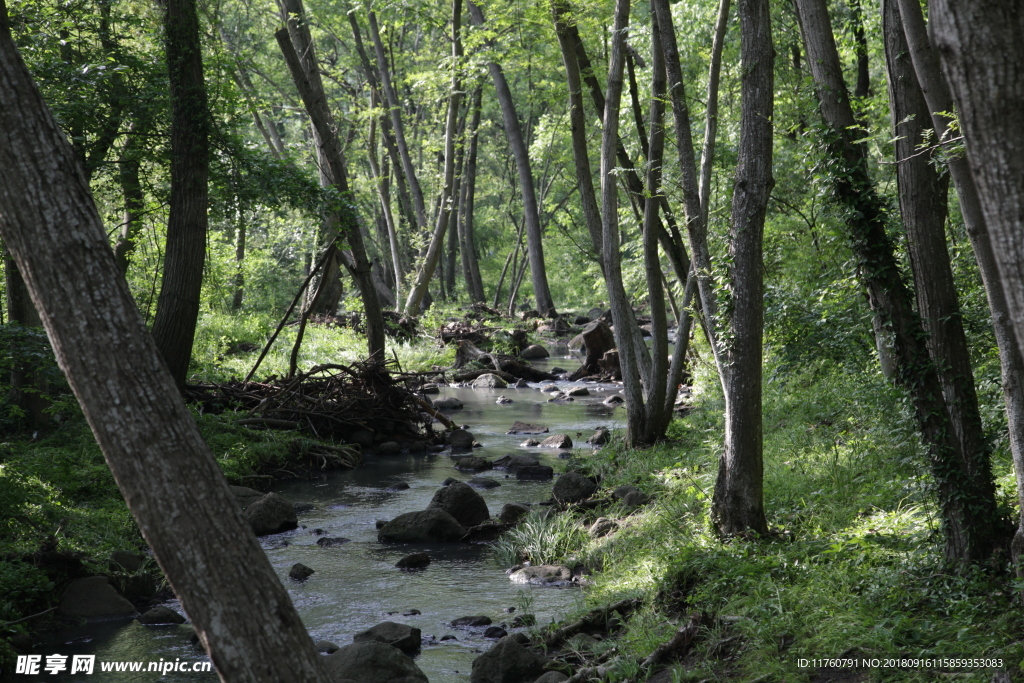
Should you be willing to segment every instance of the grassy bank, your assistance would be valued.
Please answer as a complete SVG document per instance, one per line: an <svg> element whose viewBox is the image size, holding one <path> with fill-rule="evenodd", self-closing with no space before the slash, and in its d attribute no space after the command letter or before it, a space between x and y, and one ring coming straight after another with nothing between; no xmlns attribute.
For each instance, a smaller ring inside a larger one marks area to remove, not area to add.
<svg viewBox="0 0 1024 683"><path fill-rule="evenodd" d="M598 512L547 523L533 520L540 527L504 544L502 561L515 554L538 561L581 562L595 571L587 602L592 607L641 596L645 604L615 641L598 642L582 637L576 645L592 660L616 646L618 653L608 659L608 681L642 681L635 663L666 641L695 613L709 616L690 653L665 681L954 680L990 681L994 670L920 668L864 670L857 678L819 678L815 667L799 667L799 660L854 656L858 658L996 658L1019 677L1024 656L1024 616L1008 557L1003 553L988 565L955 572L943 564L937 517L923 456L908 415L897 394L876 374L819 367L765 387L765 501L773 537L761 540L720 540L713 534L708 516L722 434L722 403L713 378L703 377L693 411L673 424L668 442L644 451L625 451L617 443L577 460L577 469L599 478L604 491L629 483L653 495L655 501L633 512L616 507L598 514L618 520L619 531L595 540L580 531ZM997 449L994 463L1002 500L1009 506L1016 495L1008 454Z"/></svg>

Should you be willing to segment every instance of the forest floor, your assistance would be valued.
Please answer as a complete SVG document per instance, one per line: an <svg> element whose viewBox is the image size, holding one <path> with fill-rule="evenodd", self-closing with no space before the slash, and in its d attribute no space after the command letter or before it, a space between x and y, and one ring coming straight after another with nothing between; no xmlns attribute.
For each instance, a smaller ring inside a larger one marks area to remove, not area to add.
<svg viewBox="0 0 1024 683"><path fill-rule="evenodd" d="M940 534L924 458L900 396L873 370L818 365L765 382L765 499L772 535L766 539L717 539L707 517L722 437L722 399L712 369L696 363L692 410L672 423L667 440L654 448L626 451L618 440L595 452L580 453L567 465L599 480L602 494L628 484L651 496L652 503L636 508L616 506L599 513L619 525L613 532L596 538L582 531L596 521L596 511L571 511L542 520L535 516L496 543L495 554L504 561L581 563L591 571L587 608L638 598L641 606L608 637L572 636L562 650L563 659L575 667L602 666L605 681L645 681L650 674L640 663L690 622L699 625L691 644L669 655L656 681L876 681L992 680L998 670L1019 681L1024 661L1023 583L1015 579L1006 554L998 554L989 564L954 570L942 563ZM63 582L80 573L112 573L106 559L113 550L138 549L144 545L86 424L70 400L56 411L63 417L51 432L10 436L0 446L0 659L11 656L10 639L53 625L52 613L18 623L10 623L54 607ZM238 415L197 413L196 420L230 482L250 486L290 463L302 448L294 433L251 430L237 424ZM210 381L245 375L257 352L225 353L240 341L258 342L261 333L225 318L208 321L197 341L197 379ZM338 328L313 328L308 332L301 365L355 360L364 346L358 334ZM454 352L422 339L395 346L405 371L451 365ZM994 462L1000 498L1010 515L1015 513L1015 485L1008 455L997 445ZM271 352L260 374L284 374L289 346L286 339ZM879 666L833 671L821 659L878 660ZM929 659L978 659L983 666L940 666ZM46 555L54 561L41 566L25 559ZM159 577L151 563L136 574ZM55 551L68 562L57 568Z"/></svg>

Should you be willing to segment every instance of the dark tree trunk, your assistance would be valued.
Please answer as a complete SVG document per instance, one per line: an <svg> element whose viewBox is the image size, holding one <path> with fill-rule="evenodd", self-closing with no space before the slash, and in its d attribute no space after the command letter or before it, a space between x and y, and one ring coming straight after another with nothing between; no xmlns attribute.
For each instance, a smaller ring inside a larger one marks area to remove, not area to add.
<svg viewBox="0 0 1024 683"><path fill-rule="evenodd" d="M889 80L889 101L895 136L896 164L900 208L907 237L907 246L913 273L918 311L927 335L928 349L937 370L952 423L967 462L975 467L971 475L990 481L989 446L984 435L969 352L945 238L947 210L948 176L939 173L930 155L921 153L919 146L931 128L931 116L918 83L902 28L896 0L882 0L883 31Z"/></svg>
<svg viewBox="0 0 1024 683"><path fill-rule="evenodd" d="M863 11L860 0L850 0L852 30L855 46L856 68L856 81L853 96L859 98L867 97L870 93L870 77L868 44L863 19Z"/></svg>
<svg viewBox="0 0 1024 683"><path fill-rule="evenodd" d="M326 162L321 168L321 173L329 173L329 179L340 195L339 206L330 212L338 219L338 232L347 241L352 253L350 270L356 282L364 308L366 321L368 357L383 361L385 346L383 317L376 289L372 280L371 266L367 256L353 196L348 184L346 165L336 127L325 97L316 56L301 0L286 0L283 4L287 19L287 29L280 29L275 35L297 89L301 96L314 129L318 156ZM333 256L327 261L336 263L340 260ZM324 278L330 277L325 271Z"/></svg>
<svg viewBox="0 0 1024 683"><path fill-rule="evenodd" d="M987 468L967 460L953 430L935 367L928 355L921 323L911 306L911 296L903 282L885 229L886 217L882 201L877 194L867 168L866 149L854 142L857 126L849 100L824 0L795 0L809 62L817 89L821 111L830 128L827 151L833 164L832 179L834 198L846 213L846 224L852 246L860 261L859 274L866 289L872 309L891 331L897 381L911 396L922 439L928 450L932 473L936 481L943 522L946 557L952 561L981 560L989 555L998 535L998 517L995 506L993 481L972 474L984 472Z"/></svg>
<svg viewBox="0 0 1024 683"><path fill-rule="evenodd" d="M741 29L741 69L742 77L741 130L733 195L730 237L732 315L730 321L729 369L726 380L726 412L725 449L720 462L712 509L712 518L719 533L727 535L736 534L749 530L767 532L763 500L762 425L763 282L762 245L767 202L774 183L772 175L773 132L772 128L774 51L771 37L769 0L738 0L738 7Z"/></svg>
<svg viewBox="0 0 1024 683"><path fill-rule="evenodd" d="M244 264L246 245L246 225L244 220L239 220L237 227L235 258L235 289L232 300L231 309L236 312L241 309L244 296L245 275L244 274Z"/></svg>
<svg viewBox="0 0 1024 683"><path fill-rule="evenodd" d="M37 373L38 368L25 361L23 357L36 355L32 353L24 353L25 349L10 349L13 362L9 375L10 387L9 401L14 405L19 407L24 413L26 425L32 428L43 428L49 425L49 415L46 411L50 404L46 397L48 386L45 378ZM33 328L40 328L43 324L31 298L14 258L8 253L4 256L7 315L8 323Z"/></svg>
<svg viewBox="0 0 1024 683"><path fill-rule="evenodd" d="M526 241L537 309L543 316L552 317L557 314L550 292L544 260L539 208L528 147L524 137L512 94L501 66L492 60L488 65L502 113L505 133L516 164L524 214ZM478 26L484 26L484 17L480 9L472 2L468 2L468 7L473 23Z"/></svg>
<svg viewBox="0 0 1024 683"><path fill-rule="evenodd" d="M145 202L140 173L142 148L137 137L144 132L143 126L132 124L129 128L119 162L119 179L124 203L120 235L114 249L116 262L122 275L127 275L137 236L142 228L141 217L145 206Z"/></svg>
<svg viewBox="0 0 1024 683"><path fill-rule="evenodd" d="M198 316L206 249L209 159L208 142L210 121L204 80L198 17L194 0L167 0L164 22L172 112L171 133L171 187L166 247L162 281L152 335L177 385L182 387L186 380Z"/></svg>
<svg viewBox="0 0 1024 683"><path fill-rule="evenodd" d="M64 371L139 528L187 613L223 681L270 683L293 680L328 683L329 679L307 632L265 554L231 498L226 481L195 426L115 264L101 220L90 197L88 185L63 132L49 114L11 40L4 2L0 0L0 234L15 257Z"/></svg>
<svg viewBox="0 0 1024 683"><path fill-rule="evenodd" d="M474 235L474 214L478 142L481 117L481 108L482 88L478 85L474 91L471 103L472 112L469 127L470 133L469 148L464 169L461 191L463 196L459 203L459 232L461 259L466 287L471 301L482 303L486 300L477 258Z"/></svg>
<svg viewBox="0 0 1024 683"><path fill-rule="evenodd" d="M1001 365L1003 391L1007 415L1010 446L1016 474L1020 513L1017 532L1013 544L1013 553L1018 575L1024 577L1024 453L1024 363L1018 350L1007 302L999 274L977 188L966 159L958 154L948 160L949 172L957 191L961 211L987 294ZM899 0L900 17L917 77L928 105L938 140L946 140L950 138L949 119L946 113L954 110L953 100L940 68L938 53L932 49L920 3L909 0Z"/></svg>

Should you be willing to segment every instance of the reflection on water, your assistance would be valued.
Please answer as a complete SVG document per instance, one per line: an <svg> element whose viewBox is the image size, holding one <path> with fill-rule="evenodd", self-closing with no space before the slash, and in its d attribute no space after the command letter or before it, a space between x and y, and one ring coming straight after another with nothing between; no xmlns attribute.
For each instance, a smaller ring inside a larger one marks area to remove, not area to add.
<svg viewBox="0 0 1024 683"><path fill-rule="evenodd" d="M279 482L274 489L289 500L313 504L314 509L299 515L300 529L260 539L275 569L282 579L313 638L346 645L354 634L388 619L420 628L424 636L435 636L415 660L433 683L468 682L472 660L491 645L479 629L454 629L447 625L456 617L487 614L497 625L511 620L505 608L516 607L519 613L528 604L540 623L557 619L583 599L580 590L515 586L491 559L486 546L444 545L384 545L377 542L375 521L424 508L447 477L467 480L470 476L454 469L455 459L445 453L368 457L364 465L354 471L324 474L320 479ZM519 449L525 437L504 434L515 420L546 426L553 433L567 433L579 449L597 426L614 426L616 415L600 402L619 388L613 385L586 385L592 394L567 403L549 403L536 384L524 389L476 390L464 388L442 388L442 396L457 396L466 408L449 413L458 424L466 424L483 447L473 454L492 459ZM40 676L37 680L115 681L127 683L159 681L216 681L215 674L99 673L99 662L129 660L145 661L203 659L189 643L190 626L154 627L122 623L82 627L61 635L53 650L67 655L84 653L97 655L97 673L90 676ZM551 482L521 482L495 471L480 473L498 480L502 486L481 492L493 516L508 502L538 503L550 497ZM408 572L393 567L399 558L414 551L426 551L433 559L427 570ZM316 571L302 584L286 578L290 567L298 561ZM325 548L316 545L315 528L327 536L351 538L351 543ZM559 453L532 448L545 464L556 465ZM553 358L536 365L576 367L571 359ZM411 488L399 491L385 490L403 481ZM502 394L514 402L498 406L495 401ZM444 635L454 635L457 640L439 641Z"/></svg>

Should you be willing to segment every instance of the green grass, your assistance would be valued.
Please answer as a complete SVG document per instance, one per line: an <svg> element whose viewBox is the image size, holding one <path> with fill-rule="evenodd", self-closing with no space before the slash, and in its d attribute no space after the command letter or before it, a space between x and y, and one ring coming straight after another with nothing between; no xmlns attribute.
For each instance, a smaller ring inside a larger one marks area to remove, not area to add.
<svg viewBox="0 0 1024 683"><path fill-rule="evenodd" d="M995 657L1019 675L1024 658L1024 614L1005 555L988 565L954 572L943 563L937 517L922 453L902 398L874 373L846 371L822 366L765 386L765 502L770 526L778 535L762 540L721 540L712 533L708 513L722 435L722 401L713 377L700 377L695 411L672 425L667 443L630 453L616 443L580 461L585 470L601 477L603 489L629 483L655 495L655 503L620 519L621 530L575 551L589 566L600 568L586 599L590 607L642 595L646 603L618 640L623 659L606 680L639 680L628 661L647 655L693 613L727 617L702 633L695 653L675 674L678 680L810 681L814 671L797 667L798 659L836 657L848 651L864 657ZM868 680L931 681L943 676L932 669L874 671ZM994 465L1004 497L1014 483L1005 452L997 451ZM989 681L992 670L964 670L955 680ZM727 638L728 656L717 656L714 644Z"/></svg>

